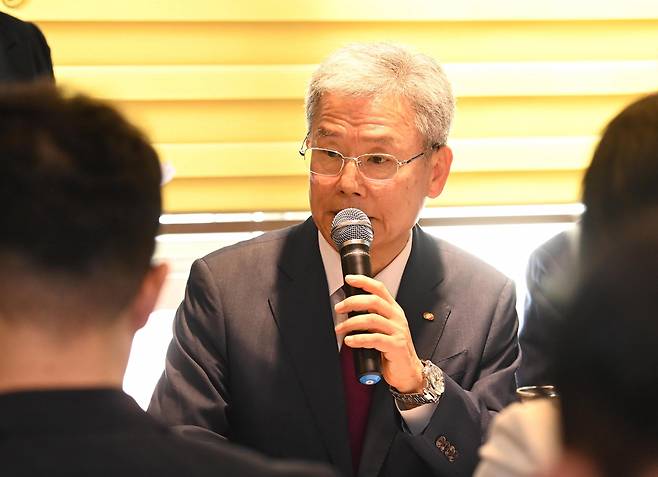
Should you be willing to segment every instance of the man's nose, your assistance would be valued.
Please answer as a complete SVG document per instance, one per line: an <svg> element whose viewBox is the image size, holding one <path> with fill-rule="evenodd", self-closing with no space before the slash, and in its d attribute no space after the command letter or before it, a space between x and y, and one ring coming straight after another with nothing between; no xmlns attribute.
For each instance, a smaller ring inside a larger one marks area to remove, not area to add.
<svg viewBox="0 0 658 477"><path fill-rule="evenodd" d="M345 159L345 163L342 171L341 172L339 184L340 191L346 194L353 195L351 194L359 195L363 195L363 178L358 168L357 160L349 158L351 159Z"/></svg>

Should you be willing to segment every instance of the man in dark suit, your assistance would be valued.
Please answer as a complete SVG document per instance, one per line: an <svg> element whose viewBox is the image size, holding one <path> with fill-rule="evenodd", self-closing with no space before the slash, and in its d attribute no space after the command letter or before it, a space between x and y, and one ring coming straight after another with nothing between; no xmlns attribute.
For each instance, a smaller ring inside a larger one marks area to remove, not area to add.
<svg viewBox="0 0 658 477"><path fill-rule="evenodd" d="M155 303L167 272L167 266L150 263L161 210L160 169L157 154L140 132L130 125L113 108L84 97L65 97L52 87L35 85L0 89L0 200L5 208L0 227L0 424L0 467L2 476L125 476L129 475L186 476L332 476L330 471L311 464L277 463L215 439L210 432L195 432L206 438L202 445L180 437L139 408L137 404L120 390L134 333L145 323Z"/></svg>
<svg viewBox="0 0 658 477"><path fill-rule="evenodd" d="M576 285L579 272L580 224L576 225L552 237L532 252L528 260L526 279L528 291L524 305L524 319L519 338L522 354L521 363L517 372L517 382L519 386L530 386L553 385L555 381L552 359L548 359L552 352L554 332L561 322L570 296Z"/></svg>
<svg viewBox="0 0 658 477"><path fill-rule="evenodd" d="M426 234L415 224L426 198L440 195L451 167L452 153L446 142L455 103L449 84L439 65L431 58L394 45L368 44L349 46L330 56L313 75L307 97L308 133L300 152L309 163L311 218L301 225L274 232L215 252L193 264L184 301L178 311L164 374L156 389L148 411L172 424L201 426L269 455L313 459L332 463L346 475L471 475L490 415L513 400L518 352L514 288L511 281L484 263L453 246ZM331 222L339 211L352 206L363 210L373 224L374 238L371 249L373 279L362 276L347 277L346 282L371 294L345 298L339 255L330 237ZM372 348L381 352L383 380L369 388L355 381L351 348ZM368 310L367 314L346 320L348 311Z"/></svg>
<svg viewBox="0 0 658 477"><path fill-rule="evenodd" d="M22 21L0 11L0 82L17 82L44 79L52 80L54 77L50 49L44 36L38 27L32 23Z"/></svg>

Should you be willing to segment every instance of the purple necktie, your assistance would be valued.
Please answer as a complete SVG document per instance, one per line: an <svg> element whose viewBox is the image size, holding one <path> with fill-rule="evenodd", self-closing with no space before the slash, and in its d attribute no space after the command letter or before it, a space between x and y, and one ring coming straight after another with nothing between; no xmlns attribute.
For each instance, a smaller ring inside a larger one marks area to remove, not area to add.
<svg viewBox="0 0 658 477"><path fill-rule="evenodd" d="M348 346L344 344L341 347L340 358L347 408L349 436L354 475L357 475L365 435L365 431L368 419L368 415L374 386L364 385L359 382L354 369L353 350Z"/></svg>

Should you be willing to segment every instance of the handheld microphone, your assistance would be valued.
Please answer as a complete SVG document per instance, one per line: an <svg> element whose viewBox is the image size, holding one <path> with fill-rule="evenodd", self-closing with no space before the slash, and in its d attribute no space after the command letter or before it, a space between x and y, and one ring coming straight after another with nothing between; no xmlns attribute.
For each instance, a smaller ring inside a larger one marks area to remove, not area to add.
<svg viewBox="0 0 658 477"><path fill-rule="evenodd" d="M332 222L331 237L340 253L343 276L350 274L357 274L372 277L370 257L370 248L374 235L370 220L364 212L356 208L346 208L337 213ZM353 351L355 371L360 383L367 385L377 384L381 379L381 353L375 349L355 348ZM345 283L344 290L347 297L368 293L361 289L353 287ZM348 312L349 318L365 313L358 311Z"/></svg>

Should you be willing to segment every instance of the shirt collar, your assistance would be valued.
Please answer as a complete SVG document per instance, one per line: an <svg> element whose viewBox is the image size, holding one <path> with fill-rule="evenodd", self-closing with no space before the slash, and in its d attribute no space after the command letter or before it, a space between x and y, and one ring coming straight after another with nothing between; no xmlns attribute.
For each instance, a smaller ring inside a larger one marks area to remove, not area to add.
<svg viewBox="0 0 658 477"><path fill-rule="evenodd" d="M318 230L318 241L329 290L329 296L333 295L344 283L340 258L339 254L325 239ZM377 274L374 278L383 283L392 296L396 297L404 270L411 252L412 244L411 234L410 232L409 239L402 250L393 260L393 261Z"/></svg>

